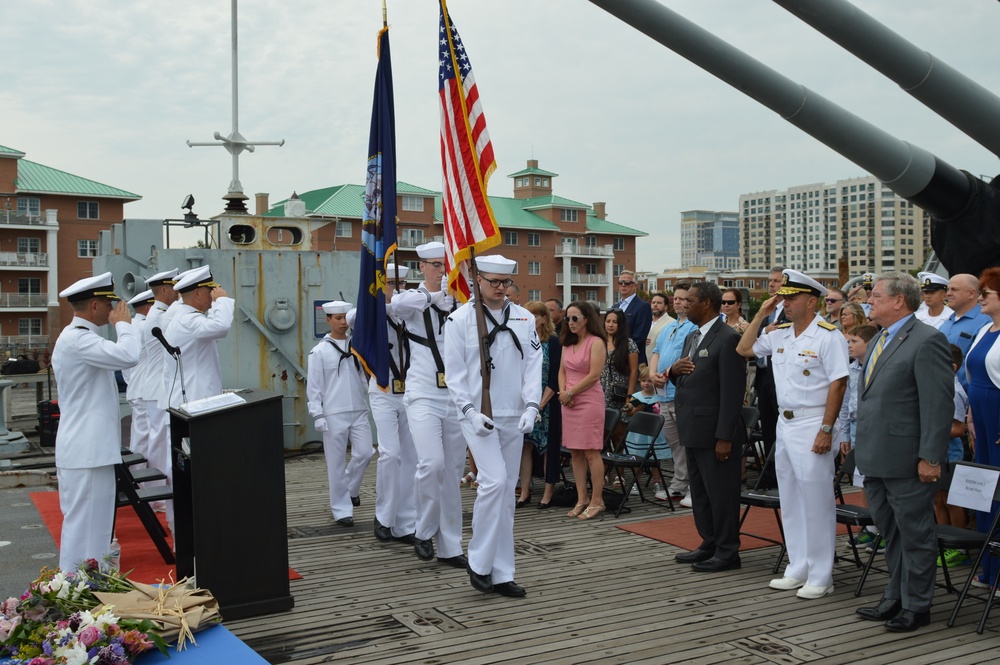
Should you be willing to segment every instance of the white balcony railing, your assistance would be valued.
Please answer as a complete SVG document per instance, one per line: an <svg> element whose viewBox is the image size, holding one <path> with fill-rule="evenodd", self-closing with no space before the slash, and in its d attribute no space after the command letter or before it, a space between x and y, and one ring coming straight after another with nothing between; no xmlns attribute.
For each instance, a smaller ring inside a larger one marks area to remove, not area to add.
<svg viewBox="0 0 1000 665"><path fill-rule="evenodd" d="M47 307L48 301L47 295L37 294L0 294L0 308L42 308Z"/></svg>
<svg viewBox="0 0 1000 665"><path fill-rule="evenodd" d="M27 253L5 252L0 252L0 266L48 267L48 258L46 253Z"/></svg>
<svg viewBox="0 0 1000 665"><path fill-rule="evenodd" d="M45 225L47 221L45 214L34 214L34 215L7 210L0 211L0 223L4 224L19 225Z"/></svg>
<svg viewBox="0 0 1000 665"><path fill-rule="evenodd" d="M577 244L572 244L567 243L555 246L555 257L572 256L593 256L606 257L610 258L614 256L613 245L595 246L581 246Z"/></svg>
<svg viewBox="0 0 1000 665"><path fill-rule="evenodd" d="M397 246L402 249L411 249L415 248L419 245L424 244L432 240L438 242L443 242L443 236L435 236L430 240L420 237L414 237L405 235L397 239Z"/></svg>
<svg viewBox="0 0 1000 665"><path fill-rule="evenodd" d="M0 336L0 348L8 348L45 349L49 347L49 337L42 335L21 335L17 336Z"/></svg>
<svg viewBox="0 0 1000 665"><path fill-rule="evenodd" d="M610 285L610 277L606 274L582 274L574 273L570 275L569 285ZM566 283L566 277L564 273L558 273L556 276L556 285L562 285Z"/></svg>

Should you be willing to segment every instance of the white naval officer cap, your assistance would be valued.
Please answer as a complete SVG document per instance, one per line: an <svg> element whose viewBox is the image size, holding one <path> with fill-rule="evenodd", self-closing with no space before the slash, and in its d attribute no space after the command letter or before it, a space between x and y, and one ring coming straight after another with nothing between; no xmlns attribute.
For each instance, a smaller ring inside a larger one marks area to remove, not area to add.
<svg viewBox="0 0 1000 665"><path fill-rule="evenodd" d="M103 297L112 300L121 300L114 292L114 281L111 271L105 273L79 280L59 293L59 297L65 298L70 302L75 302L97 297Z"/></svg>
<svg viewBox="0 0 1000 665"><path fill-rule="evenodd" d="M177 280L173 287L176 292L185 293L200 287L214 288L219 286L214 280L209 265L204 265L187 271L177 276Z"/></svg>
<svg viewBox="0 0 1000 665"><path fill-rule="evenodd" d="M825 296L828 291L824 286L804 273L791 269L783 270L782 284L776 295L785 296L797 295L803 293L819 297Z"/></svg>
<svg viewBox="0 0 1000 665"><path fill-rule="evenodd" d="M873 285L877 275L873 273L864 273L862 276L862 284L866 289L870 289Z"/></svg>
<svg viewBox="0 0 1000 665"><path fill-rule="evenodd" d="M516 261L511 260L499 255L488 255L484 256L477 256L475 260L477 268L480 272L495 274L506 275L512 274L517 264Z"/></svg>
<svg viewBox="0 0 1000 665"><path fill-rule="evenodd" d="M339 314L346 314L353 308L353 304L348 302L338 300L325 303L321 305L326 315Z"/></svg>
<svg viewBox="0 0 1000 665"><path fill-rule="evenodd" d="M418 255L422 259L441 259L445 257L445 247L443 243L434 241L418 245L415 249Z"/></svg>
<svg viewBox="0 0 1000 665"><path fill-rule="evenodd" d="M387 264L385 271L387 280L396 280L397 271L399 279L406 279L409 272L409 267L404 265Z"/></svg>
<svg viewBox="0 0 1000 665"><path fill-rule="evenodd" d="M138 294L128 301L127 304L134 307L147 304L151 304L155 302L155 297L151 290L147 290Z"/></svg>
<svg viewBox="0 0 1000 665"><path fill-rule="evenodd" d="M918 278L922 291L929 292L939 290L947 290L948 286L948 280L936 273L930 272L918 272Z"/></svg>
<svg viewBox="0 0 1000 665"><path fill-rule="evenodd" d="M178 271L177 267L169 270L157 273L150 277L146 281L146 287L152 287L167 284L174 284L179 271Z"/></svg>

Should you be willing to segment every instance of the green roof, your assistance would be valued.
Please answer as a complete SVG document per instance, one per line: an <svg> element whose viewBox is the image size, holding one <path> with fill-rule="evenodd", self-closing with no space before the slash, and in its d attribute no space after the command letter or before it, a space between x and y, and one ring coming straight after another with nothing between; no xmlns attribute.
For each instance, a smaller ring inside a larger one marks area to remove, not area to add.
<svg viewBox="0 0 1000 665"><path fill-rule="evenodd" d="M25 153L21 151L15 149L0 145L0 156L14 156L23 157Z"/></svg>
<svg viewBox="0 0 1000 665"><path fill-rule="evenodd" d="M641 236L649 235L644 232L597 218L589 205L557 196L549 196L518 199L510 197L490 196L489 200L499 227L507 229L530 229L560 231L560 227L536 214L532 210L559 208L581 209L586 211L586 232ZM305 203L307 214L361 219L364 213L363 202L364 186L347 184L315 190L298 195ZM440 193L398 181L397 194L420 194L434 197L434 221L440 223L443 219ZM283 217L285 200L274 204L264 217Z"/></svg>
<svg viewBox="0 0 1000 665"><path fill-rule="evenodd" d="M24 159L20 159L18 163L18 174L15 185L17 193L68 194L120 199L131 201L142 199L139 195L91 180L77 176Z"/></svg>
<svg viewBox="0 0 1000 665"><path fill-rule="evenodd" d="M530 167L508 175L509 178L526 175L540 175L553 177L557 177L559 174L540 169L536 167Z"/></svg>

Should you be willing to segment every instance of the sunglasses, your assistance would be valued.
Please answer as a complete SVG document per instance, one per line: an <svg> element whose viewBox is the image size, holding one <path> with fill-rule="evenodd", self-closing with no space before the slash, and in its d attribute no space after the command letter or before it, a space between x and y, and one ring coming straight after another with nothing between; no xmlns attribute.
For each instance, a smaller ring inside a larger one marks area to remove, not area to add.
<svg viewBox="0 0 1000 665"><path fill-rule="evenodd" d="M737 304L737 300L723 300L720 302L724 305L733 305Z"/></svg>
<svg viewBox="0 0 1000 665"><path fill-rule="evenodd" d="M583 320L583 318L585 317L573 315L575 316L569 316L565 317L568 321L573 322L577 322Z"/></svg>
<svg viewBox="0 0 1000 665"><path fill-rule="evenodd" d="M502 285L505 289L513 284L513 280L509 278L505 279L491 279L481 278L486 282L493 288L498 288Z"/></svg>
<svg viewBox="0 0 1000 665"><path fill-rule="evenodd" d="M619 286L628 286L633 285L636 283L633 281L620 281L618 282Z"/></svg>
<svg viewBox="0 0 1000 665"><path fill-rule="evenodd" d="M834 304L842 301L841 299L831 298L826 298L825 301L827 303Z"/></svg>

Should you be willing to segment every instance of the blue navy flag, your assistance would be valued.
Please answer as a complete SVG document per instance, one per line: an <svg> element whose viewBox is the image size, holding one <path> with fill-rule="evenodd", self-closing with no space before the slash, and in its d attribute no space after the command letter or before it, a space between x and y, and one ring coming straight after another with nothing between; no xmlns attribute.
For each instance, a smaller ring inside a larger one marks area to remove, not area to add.
<svg viewBox="0 0 1000 665"><path fill-rule="evenodd" d="M379 57L375 83L364 202L365 210L363 220L360 277L356 316L352 346L354 352L383 391L389 388L389 350L385 296L386 282L386 257L396 250L396 170L394 106L388 28L383 28L379 33Z"/></svg>

